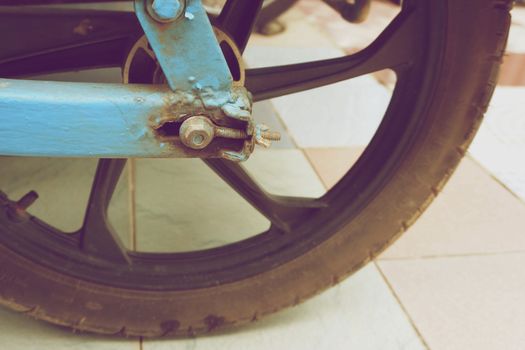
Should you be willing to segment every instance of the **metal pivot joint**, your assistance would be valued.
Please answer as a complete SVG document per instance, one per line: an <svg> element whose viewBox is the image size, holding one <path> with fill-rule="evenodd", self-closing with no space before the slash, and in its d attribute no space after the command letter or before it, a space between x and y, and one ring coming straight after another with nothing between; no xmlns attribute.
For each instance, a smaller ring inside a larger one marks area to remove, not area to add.
<svg viewBox="0 0 525 350"><path fill-rule="evenodd" d="M184 14L186 6L186 0L148 0L146 7L149 14L152 18L159 22L163 23L167 23L172 22L180 18Z"/></svg>
<svg viewBox="0 0 525 350"><path fill-rule="evenodd" d="M187 119L181 126L179 133L181 141L185 146L194 149L202 149L209 145L215 137L234 139L247 140L252 139L254 143L266 147L271 147L271 141L280 141L281 135L277 132L273 132L269 131L269 127L263 124L259 124L255 126L255 130L251 132L239 129L228 128L215 125L212 121L204 116L195 116Z"/></svg>
<svg viewBox="0 0 525 350"><path fill-rule="evenodd" d="M182 95L185 102L176 101L170 115L165 114L157 117L153 126L156 136L172 147L183 147L186 153L199 157L218 157L239 161L247 159L257 144L269 147L272 140L280 140L280 135L269 132L268 127L255 124L252 118L252 96L243 86L244 71L240 52L233 41L218 29L211 26L200 0L147 0L145 14L142 0L136 0L136 12L152 50L149 56L154 56L172 90L178 95ZM238 77L234 79L229 68L232 62L227 63L219 43L228 45L234 54L229 60L234 60L239 72ZM180 15L181 8L185 13L184 20L174 22ZM179 56L183 56L185 61L180 61ZM173 40L174 36L181 39Z"/></svg>

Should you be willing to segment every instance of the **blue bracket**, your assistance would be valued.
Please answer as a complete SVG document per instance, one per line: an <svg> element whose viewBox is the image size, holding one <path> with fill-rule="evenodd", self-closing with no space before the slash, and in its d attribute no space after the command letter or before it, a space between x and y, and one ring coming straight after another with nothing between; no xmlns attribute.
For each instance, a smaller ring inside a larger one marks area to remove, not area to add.
<svg viewBox="0 0 525 350"><path fill-rule="evenodd" d="M229 93L232 83L232 79L229 69L214 33L206 12L200 0L187 0L185 14L176 20L168 23L159 22L149 15L146 7L148 0L135 0L135 11L140 23L166 77L171 90L182 90L189 91L193 89L210 89L214 91L222 91Z"/></svg>

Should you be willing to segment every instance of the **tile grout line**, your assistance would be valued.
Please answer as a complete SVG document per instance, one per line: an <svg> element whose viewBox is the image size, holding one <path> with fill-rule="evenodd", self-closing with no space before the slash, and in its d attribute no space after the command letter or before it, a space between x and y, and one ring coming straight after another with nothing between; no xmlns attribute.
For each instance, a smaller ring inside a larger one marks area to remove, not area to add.
<svg viewBox="0 0 525 350"><path fill-rule="evenodd" d="M303 156L308 162L308 163L316 175L316 176L324 188L328 190L327 184L324 181L308 155L305 150L306 149L299 146L293 135L288 128L288 127L281 116L279 112L275 107L272 101L270 99L269 103L271 107L275 114L277 120L281 126L288 135L294 147L300 151Z"/></svg>
<svg viewBox="0 0 525 350"><path fill-rule="evenodd" d="M337 41L334 37L327 29L325 25L319 22L319 19L314 17L310 17L311 18L313 23L313 27L318 30L318 31L325 39L330 45L332 47L340 51L342 52L340 53L346 54L345 49L339 46L338 42ZM298 10L302 13L304 17L308 19L309 18L310 14L302 9L301 6L297 6Z"/></svg>
<svg viewBox="0 0 525 350"><path fill-rule="evenodd" d="M371 262L374 264L378 271L381 277L394 297L401 309L407 318L411 326L414 330L418 338L426 349L430 350L430 348L417 327L414 321L411 317L398 296L395 292L392 286L389 282L375 259ZM328 189L320 174L317 169L312 162L303 148L300 148L301 151L310 164L316 174L325 188Z"/></svg>
<svg viewBox="0 0 525 350"><path fill-rule="evenodd" d="M376 260L374 260L373 263L379 272L379 273L397 302L403 312L406 316L409 322L416 333L422 344L427 350L430 350L430 347L417 327L414 321L402 303L399 297L390 283L382 270Z"/></svg>
<svg viewBox="0 0 525 350"><path fill-rule="evenodd" d="M276 108L271 98L268 102L270 106L276 117L277 121L289 137L291 142L295 148L299 149L300 148L292 133L290 131L287 125L281 115L280 113Z"/></svg>
<svg viewBox="0 0 525 350"><path fill-rule="evenodd" d="M330 189L328 185L324 180L317 168L313 162L310 158L305 148L299 148L299 149L308 162L311 168L312 168L318 179L321 183L322 185L325 189L325 193L327 193Z"/></svg>
<svg viewBox="0 0 525 350"><path fill-rule="evenodd" d="M484 253L482 252L476 253L455 254L433 255L422 256L404 257L396 257L376 258L376 260L381 261L407 261L422 260L426 260L444 258L448 258L471 257L496 256L504 255L521 254L525 254L525 250L517 250L513 251L491 252Z"/></svg>
<svg viewBox="0 0 525 350"><path fill-rule="evenodd" d="M500 179L481 163L474 155L469 152L465 155L471 160L484 172L492 179L496 182L520 202L521 204L525 205L525 199L521 197L517 194L510 188Z"/></svg>

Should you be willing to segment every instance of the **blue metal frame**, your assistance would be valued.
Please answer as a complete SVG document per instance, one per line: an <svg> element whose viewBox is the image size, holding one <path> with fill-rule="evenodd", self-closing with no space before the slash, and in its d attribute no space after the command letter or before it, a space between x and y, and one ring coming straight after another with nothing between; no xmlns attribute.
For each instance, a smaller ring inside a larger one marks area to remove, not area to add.
<svg viewBox="0 0 525 350"><path fill-rule="evenodd" d="M0 79L0 147L0 154L22 156L124 157L138 156L146 157L153 156L166 157L172 155L173 151L155 137L151 128L151 117L156 118L167 108L166 103L171 93L168 87L142 85L69 83Z"/></svg>
<svg viewBox="0 0 525 350"><path fill-rule="evenodd" d="M170 23L155 22L147 13L144 0L136 0L136 13L167 78L169 86L103 84L69 83L0 79L0 154L19 156L95 157L197 157L199 153L188 151L175 142L167 142L154 133L162 122L200 111L217 117L233 118L249 121L251 112L251 102L246 91L232 93L232 78L205 11L200 0L188 0L185 17Z"/></svg>

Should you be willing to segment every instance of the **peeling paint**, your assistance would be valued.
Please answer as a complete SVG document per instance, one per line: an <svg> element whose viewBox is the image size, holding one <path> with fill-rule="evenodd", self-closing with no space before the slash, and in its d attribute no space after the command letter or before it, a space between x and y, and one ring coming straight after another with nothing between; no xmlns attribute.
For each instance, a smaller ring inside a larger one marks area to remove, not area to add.
<svg viewBox="0 0 525 350"><path fill-rule="evenodd" d="M188 20L192 20L196 17L189 11L186 11L185 14L185 18L187 18Z"/></svg>

